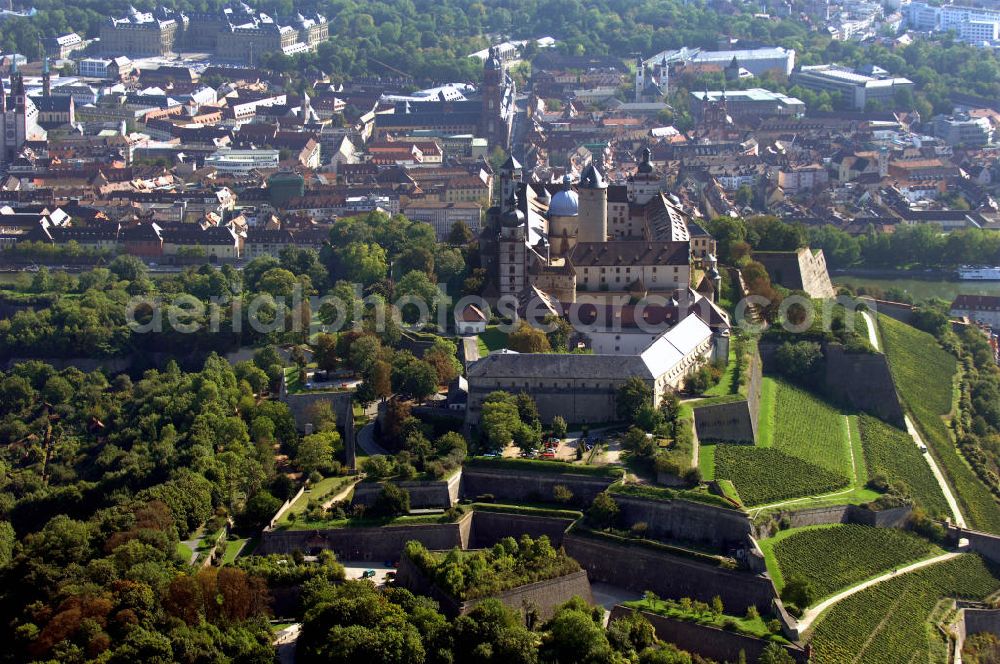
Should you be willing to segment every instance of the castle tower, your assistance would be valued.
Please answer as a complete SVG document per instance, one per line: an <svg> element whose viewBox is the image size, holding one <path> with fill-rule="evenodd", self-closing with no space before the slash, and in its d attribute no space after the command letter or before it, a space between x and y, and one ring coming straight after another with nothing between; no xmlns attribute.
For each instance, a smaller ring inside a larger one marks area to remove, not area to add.
<svg viewBox="0 0 1000 664"><path fill-rule="evenodd" d="M579 233L579 195L572 189L572 176L566 175L563 179L563 188L552 197L549 206L549 240L553 255L563 256L569 253L577 244Z"/></svg>
<svg viewBox="0 0 1000 664"><path fill-rule="evenodd" d="M608 185L593 161L582 171L579 187L578 225L580 242L606 242L608 235Z"/></svg>
<svg viewBox="0 0 1000 664"><path fill-rule="evenodd" d="M498 242L498 265L497 285L501 295L519 295L527 285L527 257L525 215L521 208L521 204L516 187L513 193L503 206L505 210L500 216L500 230Z"/></svg>
<svg viewBox="0 0 1000 664"><path fill-rule="evenodd" d="M508 203L514 197L518 185L522 180L522 166L511 154L501 166L499 170L500 182L500 187L499 198L502 212L506 212Z"/></svg>
<svg viewBox="0 0 1000 664"><path fill-rule="evenodd" d="M629 201L642 206L660 192L660 177L654 170L651 160L651 150L647 147L641 151L638 161L637 172L629 178L627 185L627 193Z"/></svg>

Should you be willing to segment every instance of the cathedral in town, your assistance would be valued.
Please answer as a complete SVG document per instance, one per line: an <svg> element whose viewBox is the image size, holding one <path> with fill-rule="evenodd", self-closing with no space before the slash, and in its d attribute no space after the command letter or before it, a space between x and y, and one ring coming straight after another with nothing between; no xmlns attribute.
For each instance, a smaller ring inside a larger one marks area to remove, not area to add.
<svg viewBox="0 0 1000 664"><path fill-rule="evenodd" d="M0 143L0 162L7 165L14 161L26 141L46 139L46 131L39 126L39 110L26 93L22 74L15 68L11 75L10 91L0 89L0 114L3 124L2 143ZM0 88L3 87L0 80Z"/></svg>

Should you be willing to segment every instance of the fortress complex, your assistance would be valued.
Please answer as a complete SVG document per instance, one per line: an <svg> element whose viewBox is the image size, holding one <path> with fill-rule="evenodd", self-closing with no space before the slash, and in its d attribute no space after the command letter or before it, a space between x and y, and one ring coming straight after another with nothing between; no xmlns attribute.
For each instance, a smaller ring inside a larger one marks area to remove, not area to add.
<svg viewBox="0 0 1000 664"><path fill-rule="evenodd" d="M131 6L126 16L118 18L112 17L100 28L102 53L111 56L126 55L132 57L164 56L179 51L203 52L214 53L219 59L251 63L264 52L281 52L287 55L312 50L321 42L329 39L329 28L326 18L319 14L307 17L300 14L290 17L273 18L262 12L256 12L246 5L239 2L218 12L202 13L183 13L160 7L149 13L140 12Z"/></svg>
<svg viewBox="0 0 1000 664"><path fill-rule="evenodd" d="M467 424L477 426L485 397L494 390L525 391L534 397L545 422L557 415L581 424L616 420L617 389L633 375L650 386L656 406L665 394L680 387L687 376L704 362L728 359L730 328L729 316L715 304L721 282L714 255L716 242L660 191L661 176L654 171L648 148L641 153L635 174L623 185L608 185L595 163L586 166L575 185L570 175L557 187L521 181L521 165L512 157L500 168L500 205L491 209L480 241L481 257L491 279L486 295L517 299L519 309L537 314L537 307L584 325L575 329L576 337L592 350L591 354L494 352L468 368Z"/></svg>

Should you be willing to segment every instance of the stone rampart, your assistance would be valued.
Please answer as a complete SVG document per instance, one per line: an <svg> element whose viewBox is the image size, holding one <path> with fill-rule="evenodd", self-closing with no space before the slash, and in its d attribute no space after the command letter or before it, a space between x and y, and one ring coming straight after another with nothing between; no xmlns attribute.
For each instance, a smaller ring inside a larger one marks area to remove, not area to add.
<svg viewBox="0 0 1000 664"><path fill-rule="evenodd" d="M751 532L751 524L746 513L683 500L663 501L616 493L612 493L620 509L619 518L622 524L630 527L636 523L643 522L647 524L647 538L666 541L673 540L709 546L724 552L730 549L745 546L746 538Z"/></svg>
<svg viewBox="0 0 1000 664"><path fill-rule="evenodd" d="M776 593L772 582L767 576L725 569L652 549L638 544L617 543L571 532L564 537L563 544L566 552L575 559L588 571L591 581L603 582L640 593L650 590L662 597L679 599L685 597L710 602L715 596L719 596L727 610L736 614L742 614L753 604L762 614L771 612Z"/></svg>
<svg viewBox="0 0 1000 664"><path fill-rule="evenodd" d="M905 427L903 410L890 371L886 356L880 353L847 353L841 344L827 343L825 347L825 384L827 393L835 400L878 417L901 428Z"/></svg>
<svg viewBox="0 0 1000 664"><path fill-rule="evenodd" d="M542 620L546 620L554 614L556 608L577 595L589 603L594 603L587 572L582 569L564 576L515 587L492 596L460 601L444 592L404 555L397 570L397 581L399 585L408 589L415 593L427 595L438 602L442 613L451 618L467 614L483 601L490 598L496 599L507 608L524 613L533 608Z"/></svg>
<svg viewBox="0 0 1000 664"><path fill-rule="evenodd" d="M694 415L696 431L699 440L707 442L715 441L753 444L757 439L759 403L762 379L762 360L756 349L751 357L747 387L747 397L725 403L711 404L694 408Z"/></svg>
<svg viewBox="0 0 1000 664"><path fill-rule="evenodd" d="M508 501L523 502L551 502L553 498L553 488L558 485L566 486L573 494L573 502L577 504L588 504L611 484L616 478L572 474L513 470L504 468L489 468L481 466L467 466L463 468L460 493L463 498L474 499L478 496L490 494L496 498L498 502Z"/></svg>
<svg viewBox="0 0 1000 664"><path fill-rule="evenodd" d="M948 529L948 539L954 542L964 539L968 540L970 549L984 558L992 562L1000 564L1000 535L960 528L949 524Z"/></svg>
<svg viewBox="0 0 1000 664"><path fill-rule="evenodd" d="M798 528L819 525L844 524L848 523L873 527L902 527L908 519L912 510L911 506L905 506L877 511L870 510L856 505L836 505L821 507L783 510L773 513L768 521L754 524L754 538L763 539L773 536L778 530L782 521L787 519L787 528Z"/></svg>
<svg viewBox="0 0 1000 664"><path fill-rule="evenodd" d="M765 640L713 627L663 616L646 611L639 611L653 626L658 639L674 644L681 649L717 661L727 661L734 662L739 660L741 652L745 653L747 661L757 661L768 644ZM797 645L785 645L785 649L796 662L807 663L808 659L807 652ZM612 621L630 614L633 610L617 604L612 610L609 620Z"/></svg>
<svg viewBox="0 0 1000 664"><path fill-rule="evenodd" d="M444 550L456 547L467 548L473 514L467 514L457 522L446 524L422 524L361 528L349 528L305 530L273 530L263 532L257 553L261 555L276 553L290 553L297 550L312 554L324 549L332 549L340 560L386 561L398 560L407 541L418 540L428 549Z"/></svg>
<svg viewBox="0 0 1000 664"><path fill-rule="evenodd" d="M502 539L508 536L518 540L524 533L535 539L543 535L547 536L554 547L562 546L565 533L574 520L565 518L496 512L477 509L474 513L469 540L469 548L486 548L491 547Z"/></svg>
<svg viewBox="0 0 1000 664"><path fill-rule="evenodd" d="M453 504L452 496L449 490L449 480L437 480L435 481L398 481L393 483L409 493L411 509L439 508L446 509ZM355 488L351 505L358 504L370 507L375 501L382 490L384 482L361 482Z"/></svg>

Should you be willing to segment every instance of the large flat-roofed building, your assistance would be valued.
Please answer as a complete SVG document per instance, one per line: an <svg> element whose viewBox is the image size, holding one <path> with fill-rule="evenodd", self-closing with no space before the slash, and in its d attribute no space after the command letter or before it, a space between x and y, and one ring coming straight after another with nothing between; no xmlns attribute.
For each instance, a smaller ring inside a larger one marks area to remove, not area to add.
<svg viewBox="0 0 1000 664"><path fill-rule="evenodd" d="M795 50L781 47L768 47L752 49L713 51L684 47L680 49L663 51L645 60L644 64L651 67L664 64L682 63L695 65L716 64L723 68L732 64L735 59L737 65L756 76L760 76L766 73L777 73L787 76L791 74L795 65Z"/></svg>
<svg viewBox="0 0 1000 664"><path fill-rule="evenodd" d="M468 401L466 414L469 424L478 424L484 399L493 391L504 390L512 393L525 392L534 396L542 421L549 422L558 414L570 422L595 423L617 420L616 403L617 390L632 376L639 377L653 390L653 406L658 406L665 394L679 387L692 370L722 351L728 354L728 344L723 335L715 335L710 327L697 315L689 315L645 347L641 352L632 355L610 354L527 353L503 352L493 353L468 367Z"/></svg>
<svg viewBox="0 0 1000 664"><path fill-rule="evenodd" d="M441 241L446 239L455 223L461 221L474 233L478 234L481 229L482 206L475 202L457 202L419 201L412 202L402 210L403 214L414 221L421 221L429 224L434 228L437 239Z"/></svg>
<svg viewBox="0 0 1000 664"><path fill-rule="evenodd" d="M864 110L870 102L887 104L891 104L897 92L906 89L912 90L915 84L908 79L900 77L888 77L880 78L859 73L848 68L830 64L826 65L805 66L791 75L791 83L816 91L826 91L838 95L855 110Z"/></svg>
<svg viewBox="0 0 1000 664"><path fill-rule="evenodd" d="M222 149L217 151L205 159L205 166L214 168L220 173L235 175L246 175L254 170L279 168L279 150L266 150L256 149L252 150Z"/></svg>
<svg viewBox="0 0 1000 664"><path fill-rule="evenodd" d="M796 98L761 88L752 88L747 90L691 91L691 110L695 118L700 121L707 104L724 103L729 116L733 118L778 115L802 115L806 109L804 102Z"/></svg>

